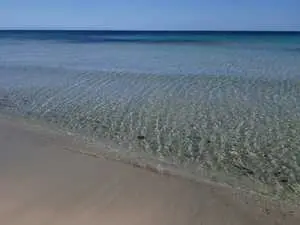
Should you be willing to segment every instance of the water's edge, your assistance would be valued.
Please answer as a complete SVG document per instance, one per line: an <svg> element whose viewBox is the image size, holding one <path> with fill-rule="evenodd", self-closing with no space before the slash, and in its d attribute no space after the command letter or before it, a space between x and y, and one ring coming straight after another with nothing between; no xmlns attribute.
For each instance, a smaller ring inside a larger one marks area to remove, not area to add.
<svg viewBox="0 0 300 225"><path fill-rule="evenodd" d="M31 117L22 116L12 113L0 112L0 119L11 120L18 123L23 124L29 129L40 129L47 132L53 132L57 134L71 136L75 142L85 143L88 150L73 149L66 146L63 150L74 154L78 154L89 157L107 159L105 160L116 161L130 165L137 168L146 170L150 172L157 173L163 176L173 176L193 182L208 183L206 184L221 186L225 188L233 188L235 198L239 199L246 202L250 199L268 205L277 206L281 208L296 207L300 207L299 195L282 195L274 194L271 187L262 183L249 179L246 177L235 177L229 174L226 174L221 171L210 171L204 168L195 170L195 168L191 165L180 165L172 163L172 162L144 152L131 151L125 147L115 143L107 139L100 140L79 131L72 131L51 122Z"/></svg>

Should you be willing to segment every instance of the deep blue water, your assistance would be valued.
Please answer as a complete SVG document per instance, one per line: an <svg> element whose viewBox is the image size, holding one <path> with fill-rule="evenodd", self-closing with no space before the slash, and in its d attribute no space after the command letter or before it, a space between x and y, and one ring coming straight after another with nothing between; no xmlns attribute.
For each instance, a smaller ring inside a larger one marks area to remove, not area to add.
<svg viewBox="0 0 300 225"><path fill-rule="evenodd" d="M0 33L0 38L17 39L47 40L66 41L82 43L87 42L138 42L161 43L159 42L168 43L211 43L222 43L254 41L260 41L265 42L269 41L294 42L299 44L300 32L270 32L230 31L71 31L49 30L16 30L18 31L10 30L2 31Z"/></svg>

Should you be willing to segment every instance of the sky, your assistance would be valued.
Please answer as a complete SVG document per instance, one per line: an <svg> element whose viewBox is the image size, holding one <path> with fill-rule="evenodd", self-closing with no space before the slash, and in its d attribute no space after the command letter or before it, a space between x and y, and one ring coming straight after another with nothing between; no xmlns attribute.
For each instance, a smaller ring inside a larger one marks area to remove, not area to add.
<svg viewBox="0 0 300 225"><path fill-rule="evenodd" d="M300 31L300 0L46 0L0 0L0 29L77 29L120 30L281 30L293 30Z"/></svg>

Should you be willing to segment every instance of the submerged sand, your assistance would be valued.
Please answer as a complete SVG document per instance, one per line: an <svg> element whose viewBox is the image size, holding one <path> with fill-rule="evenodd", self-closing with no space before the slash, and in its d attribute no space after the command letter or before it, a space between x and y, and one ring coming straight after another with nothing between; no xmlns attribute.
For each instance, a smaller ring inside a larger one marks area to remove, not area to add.
<svg viewBox="0 0 300 225"><path fill-rule="evenodd" d="M73 139L74 137L58 133L33 125L5 118L0 118L0 225L77 225L81 224L92 225L96 224L107 225L113 225L117 224L128 225L215 225L234 224L238 225L249 224L285 224L289 225L300 224L300 211L291 207L285 207L243 194L233 189L216 184L204 182L194 182L178 177L156 173L119 162L103 158L92 157L74 152L89 150L87 145L82 141ZM74 151L64 151L70 148Z"/></svg>

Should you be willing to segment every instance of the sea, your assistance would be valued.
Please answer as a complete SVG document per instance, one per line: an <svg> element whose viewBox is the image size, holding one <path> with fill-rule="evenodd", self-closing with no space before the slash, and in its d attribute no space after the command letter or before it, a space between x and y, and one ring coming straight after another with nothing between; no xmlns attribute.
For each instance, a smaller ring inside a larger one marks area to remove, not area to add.
<svg viewBox="0 0 300 225"><path fill-rule="evenodd" d="M243 185L261 193L279 197L296 196L300 195L300 32L187 31L74 31L52 30L0 30L0 112L42 121L72 132L83 134L99 141L104 140L113 143L125 152L131 152L144 157L148 156L173 165L199 177L204 176L227 183L232 179L242 181Z"/></svg>

